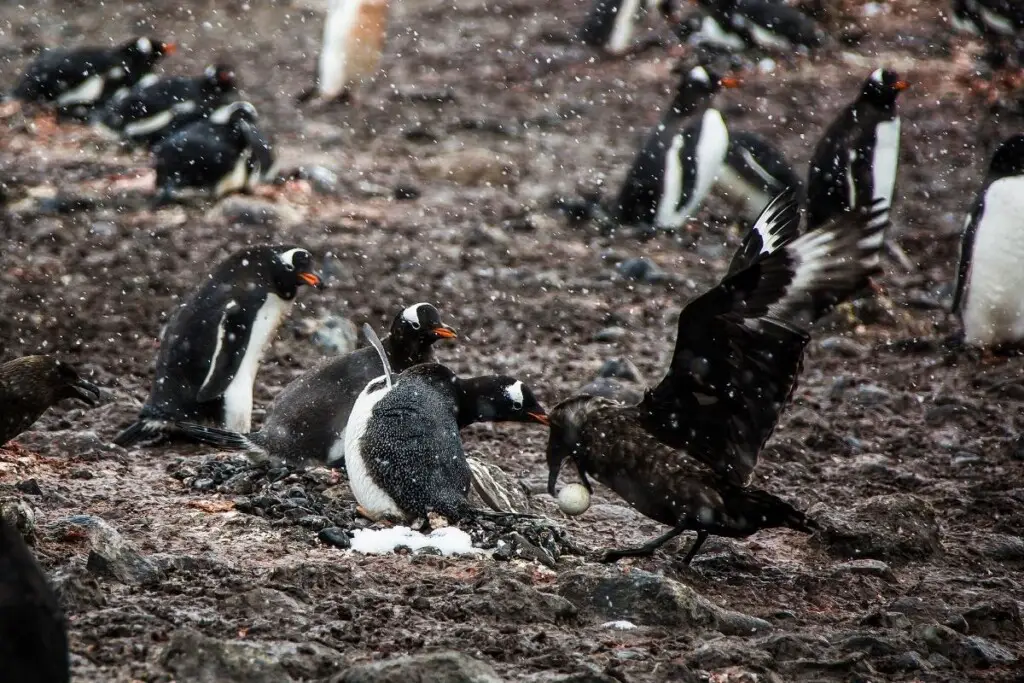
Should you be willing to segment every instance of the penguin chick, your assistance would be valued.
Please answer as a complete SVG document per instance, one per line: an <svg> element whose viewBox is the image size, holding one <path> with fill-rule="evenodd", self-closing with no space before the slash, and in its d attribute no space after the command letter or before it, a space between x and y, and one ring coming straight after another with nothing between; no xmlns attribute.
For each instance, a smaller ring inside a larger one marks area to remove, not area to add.
<svg viewBox="0 0 1024 683"><path fill-rule="evenodd" d="M234 102L215 110L207 119L196 121L169 136L153 147L154 166L156 173L157 204L169 201L180 191L189 188L208 191L216 198L235 192L248 192L261 183L270 181L276 174L276 162L272 147L256 126L257 112L249 102Z"/></svg>
<svg viewBox="0 0 1024 683"><path fill-rule="evenodd" d="M357 87L376 75L386 37L389 14L389 0L329 0L328 14L325 21L316 87L300 97L300 102L308 99L314 94L324 101L348 99Z"/></svg>
<svg viewBox="0 0 1024 683"><path fill-rule="evenodd" d="M62 109L77 107L91 108L103 104L121 88L130 88L148 74L159 59L176 51L176 45L139 36L115 48L87 47L69 50L61 49L47 49L27 67L13 93L14 98L24 101L53 104Z"/></svg>
<svg viewBox="0 0 1024 683"><path fill-rule="evenodd" d="M213 110L227 103L236 93L235 74L229 65L209 65L200 77L181 77L159 78L151 74L145 77L127 93L108 102L99 125L102 129L128 142L149 145L154 144L172 132L198 120L208 117Z"/></svg>
<svg viewBox="0 0 1024 683"><path fill-rule="evenodd" d="M243 434L196 425L181 423L182 436L221 448L259 450L271 456L296 462L309 460L344 467L344 433L353 404L366 384L385 372L376 349L368 346L344 355L326 359L286 386L275 398L259 431ZM433 360L432 345L440 339L453 339L457 337L455 330L442 322L436 307L424 302L407 307L395 316L388 335L381 341L394 372L401 372L413 366Z"/></svg>
<svg viewBox="0 0 1024 683"><path fill-rule="evenodd" d="M64 617L57 598L18 530L5 519L0 519L0 670L6 683L66 683L70 680L68 642Z"/></svg>
<svg viewBox="0 0 1024 683"><path fill-rule="evenodd" d="M530 421L548 425L547 415L529 388L521 381L507 376L487 376L462 379L447 367L434 363L415 366L393 377L385 362L386 374L368 383L354 404L345 432L345 460L352 492L366 515L372 518L424 518L429 511L440 514L452 521L474 513L466 498L470 489L472 477L459 433L461 427L480 421ZM383 348L377 348L383 359Z"/></svg>
<svg viewBox="0 0 1024 683"><path fill-rule="evenodd" d="M1024 274L1019 266L1024 255L1021 218L1024 213L1024 135L1015 135L1002 143L993 156L985 182L979 192L973 209L967 220L962 238L953 309L962 319L965 344L979 347L1018 346L1024 338Z"/></svg>
<svg viewBox="0 0 1024 683"><path fill-rule="evenodd" d="M63 399L78 399L91 406L96 404L101 396L98 387L82 379L72 367L50 356L34 355L20 358L0 364L0 446L29 428L51 406Z"/></svg>
<svg viewBox="0 0 1024 683"><path fill-rule="evenodd" d="M236 252L220 263L195 291L174 311L162 333L152 390L138 420L115 437L114 444L126 446L164 436L179 436L178 422L210 422L237 432L248 432L251 424L253 385L263 353L272 340L302 285L320 287L322 278L313 270L312 255L308 250L292 245L260 245Z"/></svg>

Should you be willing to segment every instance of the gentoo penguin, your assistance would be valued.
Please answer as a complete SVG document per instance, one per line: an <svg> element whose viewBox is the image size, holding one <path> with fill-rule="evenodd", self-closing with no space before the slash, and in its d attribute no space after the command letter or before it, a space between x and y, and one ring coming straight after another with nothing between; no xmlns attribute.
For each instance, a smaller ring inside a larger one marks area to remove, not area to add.
<svg viewBox="0 0 1024 683"><path fill-rule="evenodd" d="M243 433L250 431L253 385L262 355L291 306L301 285L321 287L321 278L313 269L312 256L308 250L292 245L259 245L236 252L217 265L198 288L174 311L162 332L151 394L137 421L116 437L113 443L123 446L177 434L176 421L210 421L216 426Z"/></svg>
<svg viewBox="0 0 1024 683"><path fill-rule="evenodd" d="M803 184L782 153L761 137L752 132L730 132L728 152L716 182L716 190L728 201L741 205L745 219L754 221L773 198L788 190L792 190L798 197L802 195Z"/></svg>
<svg viewBox="0 0 1024 683"><path fill-rule="evenodd" d="M72 367L50 356L34 355L19 358L0 364L0 446L29 428L51 406L64 399L78 399L91 406L96 404L101 396L97 386L81 378Z"/></svg>
<svg viewBox="0 0 1024 683"><path fill-rule="evenodd" d="M276 174L277 167L273 148L256 126L257 112L249 102L233 102L215 110L207 119L196 121L173 133L153 147L154 166L156 171L157 204L172 200L179 191L190 188L208 191L216 198L235 192L248 192L258 184L271 181Z"/></svg>
<svg viewBox="0 0 1024 683"><path fill-rule="evenodd" d="M1021 265L1024 254L1021 244L1024 210L1024 135L1016 135L1003 142L992 158L987 177L977 197L973 210L967 220L962 240L953 309L962 318L964 342L972 346L993 347L1004 345L1019 345L1024 338L1024 270Z"/></svg>
<svg viewBox="0 0 1024 683"><path fill-rule="evenodd" d="M786 53L794 51L806 52L823 46L827 39L825 32L814 20L796 9L770 0L695 0L708 13L699 31L702 39L725 48L736 50L748 48L758 48L769 51Z"/></svg>
<svg viewBox="0 0 1024 683"><path fill-rule="evenodd" d="M630 51L633 44L633 35L636 24L645 13L659 6L659 0L595 0L577 36L580 42L595 48L599 48L612 55L623 55Z"/></svg>
<svg viewBox="0 0 1024 683"><path fill-rule="evenodd" d="M309 459L341 467L344 463L344 433L353 404L367 383L383 374L384 368L375 349L369 346L342 356L325 359L285 387L275 398L260 430L245 435L201 426L193 432L191 425L181 425L184 436L222 448L260 450L274 457L299 462ZM396 315L382 344L394 372L399 373L415 365L433 360L432 345L440 339L453 339L458 336L453 328L443 323L436 308L425 302L407 307Z"/></svg>
<svg viewBox="0 0 1024 683"><path fill-rule="evenodd" d="M729 77L721 78L702 66L697 66L684 73L673 100L655 129L651 131L635 159L613 208L613 214L620 223L631 225L652 225L658 228L679 229L696 212L714 183L727 153L729 134L720 112L710 106L711 99L720 87L736 87L739 81Z"/></svg>
<svg viewBox="0 0 1024 683"><path fill-rule="evenodd" d="M179 77L159 78L152 74L145 77L127 93L109 100L99 123L102 128L129 142L151 145L165 136L172 130L206 117L215 109L229 102L236 94L235 74L229 65L209 65L200 77Z"/></svg>
<svg viewBox="0 0 1024 683"><path fill-rule="evenodd" d="M367 384L353 406L345 432L345 461L351 489L364 515L372 519L394 519L425 518L430 511L452 520L458 520L474 513L466 498L471 486L472 473L466 459L459 431L462 425L482 421L532 421L547 425L547 416L529 388L521 381L511 377L490 376L461 379L445 366L436 363L418 364L398 375L392 375L383 348L369 327L365 327L385 366L385 374Z"/></svg>
<svg viewBox="0 0 1024 683"><path fill-rule="evenodd" d="M952 24L957 30L974 35L987 36L991 38L1010 37L1024 34L1024 5L1018 0L953 0Z"/></svg>
<svg viewBox="0 0 1024 683"><path fill-rule="evenodd" d="M822 225L836 215L849 209L870 207L877 196L883 198L887 207L892 204L897 173L900 139L900 120L896 104L898 94L910 86L895 71L880 68L874 71L864 83L858 97L838 114L816 146L808 171L806 206L809 229Z"/></svg>
<svg viewBox="0 0 1024 683"><path fill-rule="evenodd" d="M0 519L0 669L4 683L66 683L70 680L68 643L65 620L58 599L17 528L5 519Z"/></svg>
<svg viewBox="0 0 1024 683"><path fill-rule="evenodd" d="M376 75L386 37L389 14L389 0L329 0L328 11L325 20L316 87L299 96L300 102L309 99L314 95L324 101L349 99L356 88Z"/></svg>
<svg viewBox="0 0 1024 683"><path fill-rule="evenodd" d="M175 45L139 36L115 48L86 47L68 50L62 49L47 49L27 67L12 94L17 99L28 102L51 103L68 112L77 107L87 110L102 104L121 88L130 88L148 74L159 59L175 52Z"/></svg>
<svg viewBox="0 0 1024 683"><path fill-rule="evenodd" d="M642 546L606 552L605 561L648 554L688 529L698 534L684 562L691 561L709 534L744 538L763 528L782 526L809 533L814 525L801 512L776 496L747 486L759 455L795 385L812 323L838 303L865 286L877 263L885 224L885 209L880 200L874 212L857 211L839 215L826 225L799 236L791 225L794 208L772 213L774 202L755 225L733 266L720 284L690 302L681 310L672 362L662 382L646 390L641 401L631 404L588 395L572 396L552 409L548 449L549 491L554 496L559 472L566 458L573 461L586 488L590 489L589 475L618 493L641 513L672 528L668 533ZM786 226L773 225L772 214Z"/></svg>

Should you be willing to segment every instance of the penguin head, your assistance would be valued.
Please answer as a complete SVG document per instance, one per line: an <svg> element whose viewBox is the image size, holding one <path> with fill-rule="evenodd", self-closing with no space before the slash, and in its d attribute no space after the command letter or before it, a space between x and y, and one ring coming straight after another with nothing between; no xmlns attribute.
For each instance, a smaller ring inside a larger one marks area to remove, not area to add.
<svg viewBox="0 0 1024 683"><path fill-rule="evenodd" d="M230 65L224 64L213 64L206 67L203 73L203 80L202 82L204 89L217 92L233 92L236 88L236 83L234 70Z"/></svg>
<svg viewBox="0 0 1024 683"><path fill-rule="evenodd" d="M212 112L209 117L210 122L221 125L238 126L244 121L250 123L255 123L258 119L258 114L255 108L251 103L244 101L236 101L219 107Z"/></svg>
<svg viewBox="0 0 1024 683"><path fill-rule="evenodd" d="M681 78L674 98L670 106L671 113L677 115L689 115L723 87L730 88L737 87L741 84L738 78L728 76L724 77L720 76L709 66L701 64L687 68L684 64L678 64L672 69L673 73L681 74Z"/></svg>
<svg viewBox="0 0 1024 683"><path fill-rule="evenodd" d="M322 288L322 277L313 269L313 258L311 253L304 248L292 245L272 247L272 258L270 262L270 270L273 281L274 290L282 299L289 300L294 298L300 286L305 285Z"/></svg>
<svg viewBox="0 0 1024 683"><path fill-rule="evenodd" d="M457 333L453 328L443 323L437 310L432 304L421 302L407 307L395 317L391 326L390 333L397 345L411 349L428 347L440 339L452 339L457 338Z"/></svg>
<svg viewBox="0 0 1024 683"><path fill-rule="evenodd" d="M873 71L864 84L859 99L881 107L890 107L894 105L899 94L901 92L909 87L909 83L901 79L897 73L890 69L880 68Z"/></svg>
<svg viewBox="0 0 1024 683"><path fill-rule="evenodd" d="M127 60L149 64L155 63L161 57L174 54L177 49L176 44L161 41L142 36L134 39L123 45L122 50Z"/></svg>
<svg viewBox="0 0 1024 683"><path fill-rule="evenodd" d="M548 415L528 386L520 380L509 376L494 375L469 378L459 381L460 394L458 404L460 424L487 421L504 421L535 422L547 426L549 422Z"/></svg>
<svg viewBox="0 0 1024 683"><path fill-rule="evenodd" d="M1007 139L1001 144L994 154L990 163L989 174L990 178L994 179L1011 176L1024 175L1024 134L1018 134Z"/></svg>

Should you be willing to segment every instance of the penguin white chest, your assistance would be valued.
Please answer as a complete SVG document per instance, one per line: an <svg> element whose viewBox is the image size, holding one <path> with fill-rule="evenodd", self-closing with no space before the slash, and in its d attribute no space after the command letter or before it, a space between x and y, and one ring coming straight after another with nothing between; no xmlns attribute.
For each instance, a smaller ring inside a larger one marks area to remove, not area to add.
<svg viewBox="0 0 1024 683"><path fill-rule="evenodd" d="M885 197L887 205L891 205L894 192L898 163L900 139L900 118L896 116L893 120L880 122L876 127L875 132L876 136L872 162L872 178L874 197Z"/></svg>
<svg viewBox="0 0 1024 683"><path fill-rule="evenodd" d="M717 110L710 108L704 112L698 135L694 138L682 133L675 136L664 161L662 192L655 219L656 226L673 230L682 227L688 218L696 212L713 185L722 167L728 148L728 131L721 115ZM688 188L684 172L685 163L692 163L695 172Z"/></svg>
<svg viewBox="0 0 1024 683"><path fill-rule="evenodd" d="M291 301L287 301L270 292L266 300L257 313L251 327L250 335L237 371L223 395L224 423L227 428L242 433L249 433L251 425L253 384L265 349L270 342L291 305Z"/></svg>
<svg viewBox="0 0 1024 683"><path fill-rule="evenodd" d="M615 17L613 28L606 47L607 52L615 55L624 54L630 48L636 16L640 6L640 0L625 0L619 7Z"/></svg>
<svg viewBox="0 0 1024 683"><path fill-rule="evenodd" d="M97 101L100 97L103 91L105 83L104 76L97 74L86 79L77 86L64 92L57 97L56 104L59 106L68 106L78 104L91 104Z"/></svg>
<svg viewBox="0 0 1024 683"><path fill-rule="evenodd" d="M320 96L326 99L337 97L349 87L374 74L377 68L386 35L388 15L388 0L331 0L324 28L322 47L318 67L318 88Z"/></svg>
<svg viewBox="0 0 1024 683"><path fill-rule="evenodd" d="M394 517L401 518L405 516L392 497L376 483L362 452L362 441L371 420L374 407L390 390L383 376L368 383L353 405L343 436L345 464L352 492L360 506L371 518ZM330 458L335 459L335 447L332 447Z"/></svg>
<svg viewBox="0 0 1024 683"><path fill-rule="evenodd" d="M985 206L976 226L972 254L963 256L971 258L966 287L966 297L961 310L966 343L983 346L1024 340L1024 228L1024 177L1001 178L990 185L985 196Z"/></svg>

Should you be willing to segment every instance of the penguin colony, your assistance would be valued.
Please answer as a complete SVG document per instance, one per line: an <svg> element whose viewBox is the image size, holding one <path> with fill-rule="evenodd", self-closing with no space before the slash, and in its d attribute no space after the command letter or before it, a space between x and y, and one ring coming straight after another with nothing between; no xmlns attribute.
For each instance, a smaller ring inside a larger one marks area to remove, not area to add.
<svg viewBox="0 0 1024 683"><path fill-rule="evenodd" d="M899 94L911 84L889 68L871 70L855 98L836 117L814 148L805 183L769 140L730 128L713 100L720 89L741 86L738 78L701 61L676 69L677 91L642 144L615 199L561 205L575 219L603 216L613 227L639 225L658 231L682 230L712 190L721 193L751 225L721 282L680 308L675 346L663 379L650 386L628 359L615 359L548 413L525 382L513 376L461 377L433 358L434 344L459 339L437 308L425 302L399 307L383 341L367 326L368 347L320 362L278 393L260 429L252 429L253 390L262 356L301 290L323 286L313 253L299 245L262 245L236 250L204 276L170 316L161 336L150 395L137 419L112 440L128 448L171 438L265 453L279 459L319 461L345 470L360 513L371 519L406 520L440 515L453 522L493 512L474 509L467 500L472 476L459 430L477 422L517 421L549 427L546 455L551 496L567 462L580 478L556 492L560 509L575 516L587 511L595 479L669 531L641 546L606 550L604 561L649 554L688 530L697 535L683 561L690 563L710 535L743 537L774 526L812 534L818 525L792 504L750 484L758 459L798 381L803 353L817 319L864 290L879 264L897 186L900 139ZM174 44L138 36L116 47L48 50L30 64L10 94L27 107L52 107L60 120L88 121L126 142L153 150L157 204L174 200L180 191L196 187L218 197L276 179L276 158L251 103L239 100L232 67L214 63L196 77L157 77L150 72L158 61L175 52ZM1019 346L1024 338L1024 257L1016 231L1024 203L1024 134L1009 138L996 150L963 232L953 308L962 321L964 344L989 349ZM630 52L637 20L657 12L691 45L738 52L803 54L829 46L830 36L799 10L767 0L698 0L696 13L685 17L673 1L597 0L581 27L578 41L616 56ZM0 519L0 667L9 681L68 681L67 638L56 599L16 528ZM389 7L385 0L331 0L315 93L323 100L344 98L377 71ZM0 447L27 429L51 406L67 398L95 406L104 392L52 356L31 356L0 363ZM954 26L999 46L1024 34L1024 12L1007 0L954 0Z"/></svg>

